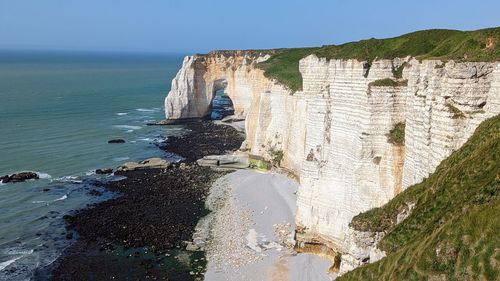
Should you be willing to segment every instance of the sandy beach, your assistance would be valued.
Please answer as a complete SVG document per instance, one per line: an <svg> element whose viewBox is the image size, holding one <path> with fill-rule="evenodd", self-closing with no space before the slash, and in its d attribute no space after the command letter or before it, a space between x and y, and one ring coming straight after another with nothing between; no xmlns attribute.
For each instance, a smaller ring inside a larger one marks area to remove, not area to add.
<svg viewBox="0 0 500 281"><path fill-rule="evenodd" d="M213 212L201 220L198 224L194 239L195 244L205 249L208 261L205 280L330 280L328 269L331 265L329 261L320 257L308 254L299 254L293 251L294 241L293 237L296 194L298 184L280 174L263 173L251 170L240 170L223 177L216 181L212 187L206 204Z"/></svg>

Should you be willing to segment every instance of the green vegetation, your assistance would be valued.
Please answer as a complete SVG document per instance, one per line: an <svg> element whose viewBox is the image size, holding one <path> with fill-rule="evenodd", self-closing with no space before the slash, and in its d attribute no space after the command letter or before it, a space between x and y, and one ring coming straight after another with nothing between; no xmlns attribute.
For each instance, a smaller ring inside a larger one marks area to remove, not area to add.
<svg viewBox="0 0 500 281"><path fill-rule="evenodd" d="M394 78L400 79L402 78L402 74L405 67L409 63L405 62L398 67L397 68L393 67L392 70L392 71Z"/></svg>
<svg viewBox="0 0 500 281"><path fill-rule="evenodd" d="M272 158L272 162L273 166L278 167L279 167L284 156L284 154L282 150L270 150L269 153L270 154Z"/></svg>
<svg viewBox="0 0 500 281"><path fill-rule="evenodd" d="M482 123L463 147L453 153L437 167L436 171L422 182L410 187L381 208L376 208L355 217L350 226L361 231L383 231L387 233L378 246L387 252L387 256L375 263L362 266L342 276L339 280L500 280L500 114ZM396 224L397 215L407 208L408 204L416 204L409 215L402 223Z"/></svg>
<svg viewBox="0 0 500 281"><path fill-rule="evenodd" d="M269 170L271 167L271 163L268 163L270 162L263 160L265 159L261 157L256 155L249 155L249 167L254 169L263 170Z"/></svg>
<svg viewBox="0 0 500 281"><path fill-rule="evenodd" d="M383 86L392 87L403 86L407 86L407 80L399 80L397 81L390 78L386 78L384 79L380 79L370 82L368 85L369 89L371 87Z"/></svg>
<svg viewBox="0 0 500 281"><path fill-rule="evenodd" d="M311 54L311 53L318 48L297 48L293 49L287 49L279 50L266 61L258 64L257 66L265 70L265 76L276 80L290 89L295 92L296 91L302 89L302 77L299 71L299 60Z"/></svg>
<svg viewBox="0 0 500 281"><path fill-rule="evenodd" d="M446 105L448 109L452 114L452 118L455 119L461 119L465 118L465 117L464 113L454 106L450 104L446 104Z"/></svg>
<svg viewBox="0 0 500 281"><path fill-rule="evenodd" d="M299 60L312 54L329 59L356 59L362 61L367 61L369 66L376 59L388 59L411 56L420 59L434 59L464 61L495 61L500 60L500 27L472 31L463 31L438 29L419 31L392 38L382 39L371 39L337 45L330 45L314 48L305 48L283 49L274 50L269 60L257 65L265 71L266 77L273 78L293 91L302 90L302 78L299 71ZM400 69L395 69L395 78L398 78Z"/></svg>
<svg viewBox="0 0 500 281"><path fill-rule="evenodd" d="M405 140L405 123L401 122L395 125L393 129L392 128L387 136L388 138L388 142L397 145L403 145Z"/></svg>

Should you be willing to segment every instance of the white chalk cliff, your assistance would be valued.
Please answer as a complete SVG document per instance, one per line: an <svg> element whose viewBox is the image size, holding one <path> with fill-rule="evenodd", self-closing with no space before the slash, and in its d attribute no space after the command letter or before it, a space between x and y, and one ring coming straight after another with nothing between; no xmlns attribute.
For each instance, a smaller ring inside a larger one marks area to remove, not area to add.
<svg viewBox="0 0 500 281"><path fill-rule="evenodd" d="M373 248L378 234L359 233L349 228L348 224L355 215L372 208L381 206L407 187L420 181L434 171L438 164L466 141L482 121L500 113L500 63L438 61L434 60L419 61L409 57L390 60L375 60L368 71L365 62L355 60L325 59L311 55L302 59L299 67L303 80L303 90L293 93L283 86L265 77L263 72L255 64L268 58L252 52L239 51L221 52L186 57L165 100L166 119L194 118L207 115L215 91L226 85L226 92L233 101L236 115L246 118L246 140L241 149L270 159L273 151L283 150L284 156L281 165L296 174L300 182L297 206L297 238L302 242L326 246L342 254L341 272L349 270L364 262L374 261L384 255ZM393 70L406 62L401 80L407 80L407 85L393 87L368 85L372 81L393 77ZM406 124L404 146L388 143L388 132L400 121Z"/></svg>

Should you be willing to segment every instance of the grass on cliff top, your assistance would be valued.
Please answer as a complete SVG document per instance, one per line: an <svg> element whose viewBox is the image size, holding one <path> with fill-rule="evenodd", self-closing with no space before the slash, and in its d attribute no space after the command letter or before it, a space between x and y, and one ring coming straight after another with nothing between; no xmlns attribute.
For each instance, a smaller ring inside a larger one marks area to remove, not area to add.
<svg viewBox="0 0 500 281"><path fill-rule="evenodd" d="M302 78L299 71L299 60L312 54L329 59L356 59L370 63L376 59L389 59L400 57L412 56L421 59L432 59L467 61L495 61L500 60L500 27L472 31L464 31L437 29L419 31L392 38L382 39L371 39L337 45L330 45L314 48L297 48L276 50L269 60L257 65L264 70L266 76L276 80L294 92L302 89Z"/></svg>
<svg viewBox="0 0 500 281"><path fill-rule="evenodd" d="M383 206L358 215L351 222L352 227L361 231L383 231L387 233L378 246L387 252L387 256L375 263L362 266L342 276L339 280L424 280L436 278L440 280L500 280L500 115L483 122L463 147L453 153L437 167L436 171L422 182L410 187ZM415 204L410 216L396 226L396 216L409 204Z"/></svg>

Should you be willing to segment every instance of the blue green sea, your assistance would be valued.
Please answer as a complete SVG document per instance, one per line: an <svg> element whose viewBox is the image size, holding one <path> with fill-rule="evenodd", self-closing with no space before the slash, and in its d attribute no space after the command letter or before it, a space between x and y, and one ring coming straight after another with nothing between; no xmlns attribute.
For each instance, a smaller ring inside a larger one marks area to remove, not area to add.
<svg viewBox="0 0 500 281"><path fill-rule="evenodd" d="M124 162L139 160L150 157L174 158L159 150L156 144L170 135L179 134L181 129L173 127L149 126L145 124L164 118L163 100L170 87L170 83L182 63L182 55L130 54L57 52L0 51L0 175L29 171L37 172L41 179L20 183L0 184L0 280L29 280L35 269L51 264L71 241L66 239L63 215L113 195L106 193L99 197L89 195L89 191L95 188L92 183L98 176L93 171L98 168L115 167ZM126 144L107 144L108 139L123 138ZM111 174L105 180L115 180Z"/></svg>

